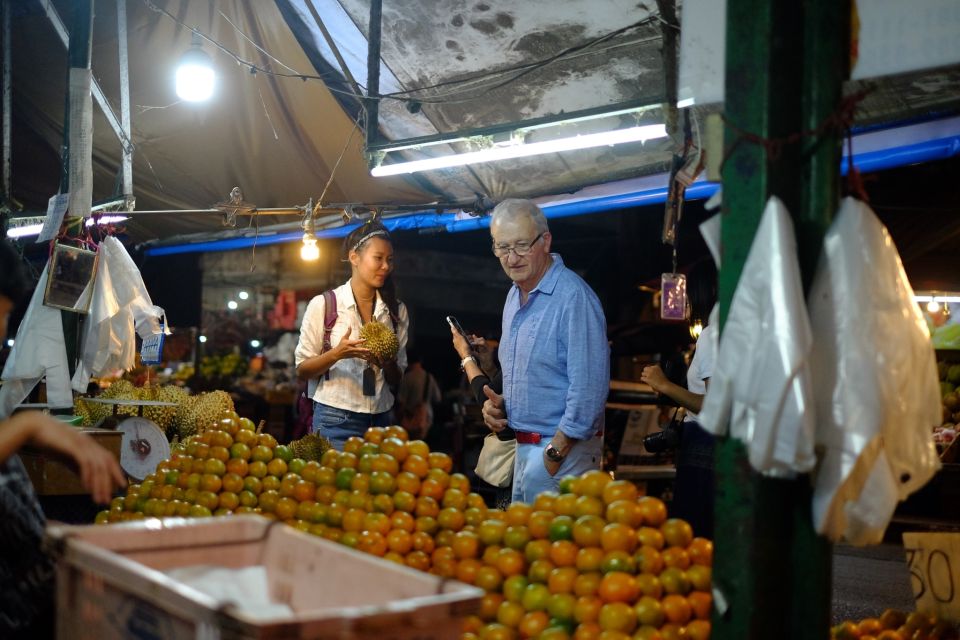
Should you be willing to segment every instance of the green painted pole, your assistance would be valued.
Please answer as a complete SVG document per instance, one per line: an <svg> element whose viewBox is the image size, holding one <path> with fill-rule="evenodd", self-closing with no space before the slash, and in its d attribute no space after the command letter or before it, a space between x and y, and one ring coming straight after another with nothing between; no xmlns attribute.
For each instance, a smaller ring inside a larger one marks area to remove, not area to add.
<svg viewBox="0 0 960 640"><path fill-rule="evenodd" d="M721 329L768 197L777 195L794 217L804 286L810 284L824 234L837 203L839 172L836 135L782 146L778 151L741 139L743 130L771 140L816 127L838 105L849 36L849 0L809 0L805 2L777 2L765 0L728 0L725 109L728 125L725 136L726 159L723 170L722 265L719 277ZM828 637L831 546L816 535L812 527L810 479L778 480L763 477L750 468L742 443L723 438L717 444L714 585L717 605L713 620L713 637L718 640L774 638L818 639Z"/></svg>

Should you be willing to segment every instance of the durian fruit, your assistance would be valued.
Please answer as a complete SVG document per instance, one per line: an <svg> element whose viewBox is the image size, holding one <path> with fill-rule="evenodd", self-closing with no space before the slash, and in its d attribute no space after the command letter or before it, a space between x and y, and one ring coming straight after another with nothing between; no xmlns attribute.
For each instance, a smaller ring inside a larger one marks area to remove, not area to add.
<svg viewBox="0 0 960 640"><path fill-rule="evenodd" d="M189 395L182 388L171 385L167 385L160 387L151 387L152 391L143 391L144 395L143 399L177 403L178 406L171 407L159 406L148 406L144 407L144 416L154 422L164 431L171 427L180 403Z"/></svg>
<svg viewBox="0 0 960 640"><path fill-rule="evenodd" d="M94 422L89 405L87 403L84 398L79 396L74 399L74 408L73 410L74 414L83 418L82 426L90 426L94 424Z"/></svg>
<svg viewBox="0 0 960 640"><path fill-rule="evenodd" d="M132 400L139 399L136 389L132 383L126 380L121 379L114 382L104 391L98 396L105 399ZM105 408L105 417L114 413L119 418L123 416L136 416L138 413L138 406L129 406L117 405L115 413L113 405L99 405Z"/></svg>
<svg viewBox="0 0 960 640"><path fill-rule="evenodd" d="M361 327L359 336L366 341L363 346L371 350L375 355L383 360L394 359L399 349L399 343L397 337L391 329L379 321L372 320Z"/></svg>
<svg viewBox="0 0 960 640"><path fill-rule="evenodd" d="M323 455L331 446L330 441L316 433L311 433L301 438L291 442L289 446L294 457L308 461L312 460L319 461Z"/></svg>
<svg viewBox="0 0 960 640"><path fill-rule="evenodd" d="M210 426L219 419L221 413L234 410L234 405L232 399L228 393L221 390L217 390L192 397L190 402L186 402L181 406L181 410L177 412L175 422L180 438L184 439Z"/></svg>

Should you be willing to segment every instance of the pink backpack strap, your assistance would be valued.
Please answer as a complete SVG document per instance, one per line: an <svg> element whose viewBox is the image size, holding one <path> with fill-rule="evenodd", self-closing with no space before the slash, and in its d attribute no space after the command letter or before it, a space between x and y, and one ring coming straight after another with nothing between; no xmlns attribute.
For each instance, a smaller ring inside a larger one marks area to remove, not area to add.
<svg viewBox="0 0 960 640"><path fill-rule="evenodd" d="M324 322L323 345L323 353L331 349L331 344L330 340L333 328L338 318L337 302L336 295L334 290L327 290L322 293L324 300L325 307ZM329 379L329 369L325 375L325 379Z"/></svg>

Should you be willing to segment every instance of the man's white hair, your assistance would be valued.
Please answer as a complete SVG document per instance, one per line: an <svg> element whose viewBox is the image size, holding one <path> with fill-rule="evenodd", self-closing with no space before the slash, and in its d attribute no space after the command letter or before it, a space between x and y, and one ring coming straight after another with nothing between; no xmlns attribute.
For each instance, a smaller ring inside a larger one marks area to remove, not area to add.
<svg viewBox="0 0 960 640"><path fill-rule="evenodd" d="M499 203L493 210L491 216L491 226L496 223L525 217L533 221L539 233L545 233L549 232L547 220L541 209L535 203L530 200L524 199L506 199Z"/></svg>

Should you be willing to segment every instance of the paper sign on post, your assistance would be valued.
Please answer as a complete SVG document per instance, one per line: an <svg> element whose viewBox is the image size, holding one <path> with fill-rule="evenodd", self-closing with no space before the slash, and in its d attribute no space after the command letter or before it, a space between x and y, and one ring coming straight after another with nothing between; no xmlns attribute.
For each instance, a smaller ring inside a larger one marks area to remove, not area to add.
<svg viewBox="0 0 960 640"><path fill-rule="evenodd" d="M960 533L903 533L904 549L918 611L934 613L941 619L954 623L960 622Z"/></svg>
<svg viewBox="0 0 960 640"><path fill-rule="evenodd" d="M49 241L57 236L63 221L64 216L68 206L70 195L69 193L63 193L52 196L49 200L47 212L42 229L35 242L38 243Z"/></svg>

